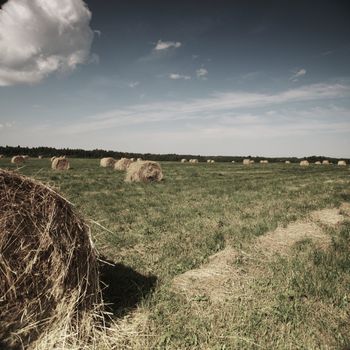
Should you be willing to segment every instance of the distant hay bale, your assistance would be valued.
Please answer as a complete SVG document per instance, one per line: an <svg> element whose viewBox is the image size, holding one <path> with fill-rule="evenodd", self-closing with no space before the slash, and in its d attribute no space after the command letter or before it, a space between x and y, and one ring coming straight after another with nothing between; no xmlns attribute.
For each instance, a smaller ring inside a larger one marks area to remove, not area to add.
<svg viewBox="0 0 350 350"><path fill-rule="evenodd" d="M215 163L215 160L211 160L211 163Z"/></svg>
<svg viewBox="0 0 350 350"><path fill-rule="evenodd" d="M256 162L254 160L250 160L250 164L254 164Z"/></svg>
<svg viewBox="0 0 350 350"><path fill-rule="evenodd" d="M211 160L209 159L208 158L207 163L211 163Z"/></svg>
<svg viewBox="0 0 350 350"><path fill-rule="evenodd" d="M51 165L51 168L55 170L69 170L70 166L69 161L65 158L63 158L59 157L54 159Z"/></svg>
<svg viewBox="0 0 350 350"><path fill-rule="evenodd" d="M100 167L111 167L113 168L116 161L114 158L110 157L105 157L100 160Z"/></svg>
<svg viewBox="0 0 350 350"><path fill-rule="evenodd" d="M329 165L330 164L329 160L323 160L322 163L324 165Z"/></svg>
<svg viewBox="0 0 350 350"><path fill-rule="evenodd" d="M235 163L234 159L231 163L235 164L233 163Z"/></svg>
<svg viewBox="0 0 350 350"><path fill-rule="evenodd" d="M309 166L309 162L307 160L303 160L300 162L300 166Z"/></svg>
<svg viewBox="0 0 350 350"><path fill-rule="evenodd" d="M28 160L30 157L27 155L22 155L22 157L26 160Z"/></svg>
<svg viewBox="0 0 350 350"><path fill-rule="evenodd" d="M2 154L0 154L0 159L4 158L4 155Z"/></svg>
<svg viewBox="0 0 350 350"><path fill-rule="evenodd" d="M123 171L127 170L131 163L133 162L130 159L126 158L121 158L121 159L115 162L114 169L119 171Z"/></svg>
<svg viewBox="0 0 350 350"><path fill-rule="evenodd" d="M25 158L22 156L19 155L12 157L11 162L13 164L21 164L25 162Z"/></svg>
<svg viewBox="0 0 350 350"><path fill-rule="evenodd" d="M142 161L142 158L137 158L137 161Z"/></svg>
<svg viewBox="0 0 350 350"><path fill-rule="evenodd" d="M131 163L127 170L125 181L130 182L141 182L145 183L154 182L158 182L163 179L163 175L161 167L158 162L150 161L141 161L139 162Z"/></svg>
<svg viewBox="0 0 350 350"><path fill-rule="evenodd" d="M135 158L130 158L131 163L132 162L135 162Z"/></svg>
<svg viewBox="0 0 350 350"><path fill-rule="evenodd" d="M40 155L39 154L38 159L43 159L43 157L44 156Z"/></svg>
<svg viewBox="0 0 350 350"><path fill-rule="evenodd" d="M291 162L287 160L286 162L285 160L285 164L290 164Z"/></svg>
<svg viewBox="0 0 350 350"><path fill-rule="evenodd" d="M51 189L36 181L13 172L0 170L0 249L1 255L0 264L1 268L0 289L0 331L1 349L25 349L46 331L57 330L57 323L65 323L65 334L79 330L81 336L85 338L89 336L84 331L89 319L93 319L92 313L98 310L97 305L102 303L96 254L91 242L88 225L74 212L72 205Z"/></svg>
<svg viewBox="0 0 350 350"><path fill-rule="evenodd" d="M186 163L187 161L187 159L181 159L181 163Z"/></svg>
<svg viewBox="0 0 350 350"><path fill-rule="evenodd" d="M316 161L315 164L316 165L321 165L321 162L320 161Z"/></svg>
<svg viewBox="0 0 350 350"><path fill-rule="evenodd" d="M269 163L268 160L260 160L260 163L263 164L268 164Z"/></svg>
<svg viewBox="0 0 350 350"><path fill-rule="evenodd" d="M338 161L338 166L346 166L347 165L346 162L347 161L341 160Z"/></svg>
<svg viewBox="0 0 350 350"><path fill-rule="evenodd" d="M192 159L191 158L190 163L198 163L199 162L198 159Z"/></svg>
<svg viewBox="0 0 350 350"><path fill-rule="evenodd" d="M243 161L243 165L247 165L251 164L250 161L250 159L244 159Z"/></svg>
<svg viewBox="0 0 350 350"><path fill-rule="evenodd" d="M51 163L52 162L58 157L54 156L50 158Z"/></svg>

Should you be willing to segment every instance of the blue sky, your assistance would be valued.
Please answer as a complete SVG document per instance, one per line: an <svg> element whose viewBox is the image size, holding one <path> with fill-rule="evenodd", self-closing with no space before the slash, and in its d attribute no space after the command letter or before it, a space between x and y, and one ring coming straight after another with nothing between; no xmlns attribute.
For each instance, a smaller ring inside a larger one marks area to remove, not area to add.
<svg viewBox="0 0 350 350"><path fill-rule="evenodd" d="M7 145L101 148L132 152L175 153L218 155L299 156L316 155L350 157L350 7L346 1L194 1L131 1L125 2L88 0L9 0L0 10L0 145Z"/></svg>

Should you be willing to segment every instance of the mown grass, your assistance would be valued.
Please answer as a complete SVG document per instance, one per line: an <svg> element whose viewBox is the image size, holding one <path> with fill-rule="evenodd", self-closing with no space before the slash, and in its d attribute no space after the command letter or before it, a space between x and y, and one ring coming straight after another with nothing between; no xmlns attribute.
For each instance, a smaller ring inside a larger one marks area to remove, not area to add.
<svg viewBox="0 0 350 350"><path fill-rule="evenodd" d="M149 314L148 331L141 342L144 348L165 349L278 349L345 348L350 345L350 281L349 274L350 264L349 223L327 233L333 236L333 245L323 252L310 241L299 243L288 258L279 256L263 265L259 261L256 273L246 286L248 291L217 304L199 296L191 301L172 291L171 282L174 276L201 265L211 255L229 245L241 251L250 251L255 238L290 222L304 218L312 210L338 206L343 202L350 202L350 169L334 166L311 166L305 169L295 165L276 164L247 166L223 163L194 165L175 163L162 163L165 180L158 184L129 184L124 182L124 173L99 168L97 160L72 159L70 172L51 171L49 159L28 161L19 171L54 186L88 218L104 226L108 231L91 222L92 232L99 250L110 259L129 266L138 272L157 276L158 284L153 293L141 301L139 307ZM15 168L8 159L0 160L0 168Z"/></svg>

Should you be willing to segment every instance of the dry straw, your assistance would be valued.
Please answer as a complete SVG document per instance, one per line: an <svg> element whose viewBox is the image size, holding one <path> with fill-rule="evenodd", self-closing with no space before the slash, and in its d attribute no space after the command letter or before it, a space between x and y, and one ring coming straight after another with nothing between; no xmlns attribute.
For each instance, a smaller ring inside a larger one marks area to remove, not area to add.
<svg viewBox="0 0 350 350"><path fill-rule="evenodd" d="M347 165L346 162L347 161L341 160L338 161L338 166L346 166Z"/></svg>
<svg viewBox="0 0 350 350"><path fill-rule="evenodd" d="M100 161L100 166L103 167L111 167L113 168L115 164L115 162L116 162L114 158L110 157L105 157L107 158L102 158Z"/></svg>
<svg viewBox="0 0 350 350"><path fill-rule="evenodd" d="M303 160L300 162L300 166L309 166L309 162L307 160Z"/></svg>
<svg viewBox="0 0 350 350"><path fill-rule="evenodd" d="M125 181L130 182L142 182L146 183L153 182L158 182L163 179L163 175L161 167L159 163L152 161L142 161L133 163L128 167L126 176Z"/></svg>
<svg viewBox="0 0 350 350"><path fill-rule="evenodd" d="M11 162L13 164L21 164L25 162L25 158L22 156L19 155L12 157Z"/></svg>
<svg viewBox="0 0 350 350"><path fill-rule="evenodd" d="M130 159L126 158L121 158L121 159L115 162L114 169L116 170L123 171L127 170L131 163L133 162Z"/></svg>
<svg viewBox="0 0 350 350"><path fill-rule="evenodd" d="M74 211L71 204L58 194L41 183L12 172L0 170L0 268L1 273L0 284L0 339L2 348L26 348L51 329L57 331L58 323L62 325L65 334L73 334L86 340L98 310L97 306L102 304L100 289L96 254L92 245L88 227ZM56 344L50 348L63 349Z"/></svg>
<svg viewBox="0 0 350 350"><path fill-rule="evenodd" d="M61 158L56 158L53 160L51 165L52 169L57 170L69 170L70 166L69 161L65 158L63 158L59 157Z"/></svg>

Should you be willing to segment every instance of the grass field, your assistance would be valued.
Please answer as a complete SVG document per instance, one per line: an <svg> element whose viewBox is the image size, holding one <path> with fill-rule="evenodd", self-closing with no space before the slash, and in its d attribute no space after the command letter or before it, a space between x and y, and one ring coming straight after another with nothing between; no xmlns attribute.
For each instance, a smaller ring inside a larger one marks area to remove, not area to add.
<svg viewBox="0 0 350 350"><path fill-rule="evenodd" d="M118 309L113 311L120 325L119 337L114 348L127 349L305 349L348 349L350 345L350 226L348 217L342 224L319 226L329 239L329 244L320 246L314 240L305 239L293 245L287 255L276 251L268 258L256 249L259 236L296 221L308 221L310 212L326 208L338 208L343 203L350 203L350 174L349 167L315 165L305 168L295 165L276 164L245 166L229 163L199 164L161 163L166 180L156 184L124 183L124 173L98 167L99 160L70 159L72 169L66 172L51 171L49 159L28 161L19 171L51 185L72 202L90 223L94 240L99 251L108 259L132 268L133 273L145 276L145 280L156 281L152 291L145 287L147 283L130 287L132 303L127 300L129 296L121 298ZM183 294L173 287L174 277L206 264L209 257L229 246L237 253L231 263L233 271L237 272L231 289L223 285L224 294L214 301L205 294ZM0 159L0 168L14 169L7 159Z"/></svg>

